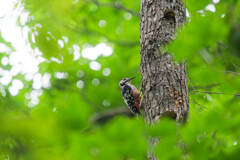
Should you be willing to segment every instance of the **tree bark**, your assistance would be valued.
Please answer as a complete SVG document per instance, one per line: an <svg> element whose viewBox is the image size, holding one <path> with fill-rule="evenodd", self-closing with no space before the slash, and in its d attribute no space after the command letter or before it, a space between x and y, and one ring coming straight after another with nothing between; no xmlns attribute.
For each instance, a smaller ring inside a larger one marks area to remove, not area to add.
<svg viewBox="0 0 240 160"><path fill-rule="evenodd" d="M173 63L171 56L163 51L163 47L175 38L175 30L186 22L186 12L184 6L180 0L141 0L141 9L140 16L141 20L140 27L140 42L141 48L140 52L141 56L142 91L143 95L142 105L144 106L144 115L145 119L148 124L153 124L158 121L163 116L169 116L177 121L184 122L187 117L189 109L188 90L187 85L186 70L185 63L179 64ZM155 157L150 155L148 159L156 159ZM156 140L149 143L155 144Z"/></svg>
<svg viewBox="0 0 240 160"><path fill-rule="evenodd" d="M141 0L141 35L140 39L141 51L141 63L142 85L143 99L142 103L144 107L144 111L147 122L152 123L158 121L161 116L167 115L179 121L185 119L188 113L189 108L187 83L185 63L179 64L174 64L169 54L163 52L161 48L175 38L175 29L182 25L186 19L185 8L179 0Z"/></svg>

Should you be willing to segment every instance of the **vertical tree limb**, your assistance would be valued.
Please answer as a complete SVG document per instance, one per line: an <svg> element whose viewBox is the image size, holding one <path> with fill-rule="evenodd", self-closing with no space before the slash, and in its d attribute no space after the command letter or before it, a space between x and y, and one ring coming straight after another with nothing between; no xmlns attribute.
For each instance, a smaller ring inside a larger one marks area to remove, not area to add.
<svg viewBox="0 0 240 160"><path fill-rule="evenodd" d="M170 55L164 52L162 48L175 38L175 32L178 27L184 24L186 20L186 15L185 8L180 0L141 0L141 8L140 17L141 21L140 26L140 40L141 50L140 49L141 58L142 92L144 97L142 103L144 107L145 120L149 124L153 124L163 116L169 116L181 122L185 121L187 117L189 109L189 104L186 71L185 63L179 64L174 64ZM156 159L151 152L147 159Z"/></svg>
<svg viewBox="0 0 240 160"><path fill-rule="evenodd" d="M141 35L140 39L141 49L141 63L142 85L142 91L144 96L143 103L146 121L151 123L157 121L164 114L168 114L178 121L184 119L187 115L189 107L187 81L185 63L179 64L175 64L173 63L170 55L163 52L161 48L175 38L175 29L186 21L185 9L180 0L141 0Z"/></svg>

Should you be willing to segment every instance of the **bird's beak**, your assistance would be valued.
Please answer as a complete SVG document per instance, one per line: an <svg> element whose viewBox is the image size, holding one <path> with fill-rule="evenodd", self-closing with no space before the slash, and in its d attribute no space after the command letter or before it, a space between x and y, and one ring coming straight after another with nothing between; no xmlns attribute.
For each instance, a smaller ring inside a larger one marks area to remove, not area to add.
<svg viewBox="0 0 240 160"><path fill-rule="evenodd" d="M135 78L137 77L135 76L133 77L128 79L124 82L128 82L134 79Z"/></svg>

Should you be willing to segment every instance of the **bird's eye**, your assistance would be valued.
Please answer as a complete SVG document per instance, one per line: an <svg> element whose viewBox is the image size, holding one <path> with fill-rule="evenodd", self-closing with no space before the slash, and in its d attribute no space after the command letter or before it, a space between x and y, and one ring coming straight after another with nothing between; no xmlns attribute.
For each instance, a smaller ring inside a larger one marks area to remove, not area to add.
<svg viewBox="0 0 240 160"><path fill-rule="evenodd" d="M121 86L121 87L125 85L126 84L126 80L128 79L124 78L120 81L119 85Z"/></svg>

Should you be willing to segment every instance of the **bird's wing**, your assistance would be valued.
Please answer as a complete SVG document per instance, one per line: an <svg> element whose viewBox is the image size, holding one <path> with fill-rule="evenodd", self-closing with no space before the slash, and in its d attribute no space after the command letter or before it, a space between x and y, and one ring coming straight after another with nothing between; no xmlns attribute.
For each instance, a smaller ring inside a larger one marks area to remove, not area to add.
<svg viewBox="0 0 240 160"><path fill-rule="evenodd" d="M131 111L135 113L139 113L139 111L137 107L135 102L135 98L133 90L131 87L132 86L127 85L123 87L122 91L122 95L124 98L125 103L127 104Z"/></svg>

